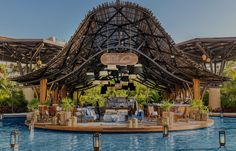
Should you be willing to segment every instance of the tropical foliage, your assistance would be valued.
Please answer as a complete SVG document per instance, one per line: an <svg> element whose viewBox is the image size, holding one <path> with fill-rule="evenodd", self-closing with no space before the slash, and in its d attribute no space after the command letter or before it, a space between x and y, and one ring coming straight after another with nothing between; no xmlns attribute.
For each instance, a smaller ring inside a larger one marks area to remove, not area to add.
<svg viewBox="0 0 236 151"><path fill-rule="evenodd" d="M236 105L236 62L234 61L230 61L232 62L228 62L227 66L225 68L224 72L224 76L226 76L230 78L230 80L224 83L222 88L221 89L221 104L222 108L226 111L228 110L231 111L235 111Z"/></svg>
<svg viewBox="0 0 236 151"><path fill-rule="evenodd" d="M78 98L79 98L79 105L84 105L88 104L95 105L98 100L100 106L104 106L105 104L106 99L110 97L128 97L135 98L138 102L140 104L144 104L157 102L159 100L160 96L158 95L158 91L156 90L151 89L136 82L135 84L136 88L134 91L128 90L117 90L113 88L108 88L106 92L106 94L100 94L101 90L101 86L94 87L90 89L83 91L83 92L81 91ZM73 99L76 100L76 98Z"/></svg>
<svg viewBox="0 0 236 151"><path fill-rule="evenodd" d="M39 101L37 98L33 98L28 104L27 108L31 111L36 110L34 109L38 109Z"/></svg>
<svg viewBox="0 0 236 151"><path fill-rule="evenodd" d="M16 83L9 80L8 81L7 74L8 76L5 66L1 64L0 67L0 112L23 112L27 110L27 102L24 97L22 90L19 89L19 87L17 87Z"/></svg>
<svg viewBox="0 0 236 151"><path fill-rule="evenodd" d="M74 104L72 100L73 99L68 98L64 98L63 100L62 98L61 106L65 111L69 111L73 108Z"/></svg>
<svg viewBox="0 0 236 151"><path fill-rule="evenodd" d="M166 100L162 101L162 103L161 108L166 111L170 111L170 110L172 106L172 102L171 104L170 100Z"/></svg>

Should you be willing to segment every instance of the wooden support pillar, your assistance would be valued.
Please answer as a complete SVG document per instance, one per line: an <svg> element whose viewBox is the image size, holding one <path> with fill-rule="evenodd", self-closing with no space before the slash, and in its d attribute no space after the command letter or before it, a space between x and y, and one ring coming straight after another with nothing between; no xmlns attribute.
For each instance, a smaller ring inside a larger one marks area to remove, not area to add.
<svg viewBox="0 0 236 151"><path fill-rule="evenodd" d="M54 92L53 95L53 104L59 104L58 99L58 94L59 88L57 86L56 90L52 91Z"/></svg>
<svg viewBox="0 0 236 151"><path fill-rule="evenodd" d="M193 99L201 99L200 90L200 81L197 79L193 79Z"/></svg>
<svg viewBox="0 0 236 151"><path fill-rule="evenodd" d="M46 101L47 95L47 79L43 79L41 80L40 81L40 103L42 103Z"/></svg>
<svg viewBox="0 0 236 151"><path fill-rule="evenodd" d="M63 85L60 91L61 99L63 99L67 97L67 92L66 87L67 86Z"/></svg>

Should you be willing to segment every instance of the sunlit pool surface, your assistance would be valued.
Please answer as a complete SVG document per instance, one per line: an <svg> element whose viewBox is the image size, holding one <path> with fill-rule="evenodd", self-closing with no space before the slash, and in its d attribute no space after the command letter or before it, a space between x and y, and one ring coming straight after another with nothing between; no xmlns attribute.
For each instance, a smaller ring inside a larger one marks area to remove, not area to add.
<svg viewBox="0 0 236 151"><path fill-rule="evenodd" d="M206 151L210 150L214 151L218 150L219 145L218 141L219 133L218 133L220 129L224 129L226 132L226 146L228 151L236 151L236 118L225 118L213 117L215 124L209 128L196 130L188 131L171 132L168 138L162 138L162 133L142 133L134 134L136 133L128 134L102 134L102 151L170 151ZM30 133L27 128L24 124L24 118L6 118L2 121L0 121L0 151L11 151L9 143L10 137L10 133L13 129L17 129L21 131L20 140L19 151L93 151L92 140L92 134L84 133L75 133L61 132L41 130L34 130L34 133Z"/></svg>

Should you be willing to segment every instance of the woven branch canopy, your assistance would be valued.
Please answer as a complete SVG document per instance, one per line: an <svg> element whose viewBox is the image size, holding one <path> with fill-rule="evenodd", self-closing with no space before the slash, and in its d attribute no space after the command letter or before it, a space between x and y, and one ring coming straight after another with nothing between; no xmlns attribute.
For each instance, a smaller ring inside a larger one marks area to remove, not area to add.
<svg viewBox="0 0 236 151"><path fill-rule="evenodd" d="M85 87L91 85L91 81L88 81L86 73L93 72L96 78L99 78L99 71L103 71L105 66L101 63L100 58L104 53L135 53L138 57L138 63L143 65L143 72L139 74L137 81L152 88L165 89L173 88L176 84L183 87L186 84L192 84L192 79L199 79L203 84L216 83L220 83L226 80L226 78L213 73L207 69L196 59L187 54L182 50L183 46L177 46L155 17L151 11L136 4L128 2L118 2L112 3L106 3L101 5L89 12L77 29L65 47L43 67L35 71L25 75L13 78L12 80L22 83L25 85L39 85L41 79L47 79L49 84L55 82L60 85L65 85L72 88L78 85Z"/></svg>

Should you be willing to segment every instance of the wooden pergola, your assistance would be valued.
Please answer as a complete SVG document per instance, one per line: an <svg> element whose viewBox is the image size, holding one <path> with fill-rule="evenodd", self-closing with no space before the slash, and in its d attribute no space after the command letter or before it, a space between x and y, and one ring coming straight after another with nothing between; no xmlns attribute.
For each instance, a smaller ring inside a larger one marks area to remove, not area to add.
<svg viewBox="0 0 236 151"><path fill-rule="evenodd" d="M137 81L151 88L162 90L169 92L176 91L180 89L190 90L195 98L201 98L200 89L200 85L207 85L211 83L219 84L227 79L210 71L203 66L196 60L183 51L180 46L177 47L172 39L160 24L151 11L136 4L128 2L118 2L113 3L105 3L92 10L85 18L67 44L59 53L56 57L46 57L51 59L46 65L39 69L22 76L13 78L13 80L28 86L35 86L40 85L40 98L42 102L46 99L47 87L55 93L62 92L65 96L65 91L74 91L75 88L80 89L88 88L92 86L92 82L87 78L86 73L91 72L95 72L95 79L101 79L98 72L103 70L104 66L100 60L101 55L105 53L125 53L130 52L136 54L140 60L137 62L143 65L143 72L139 72ZM112 77L108 74L107 79ZM132 66L127 68L131 70Z"/></svg>
<svg viewBox="0 0 236 151"><path fill-rule="evenodd" d="M183 50L186 55L200 64L206 69L210 70L213 74L214 73L222 76L223 70L227 61L234 60L236 59L236 37L222 37L218 38L197 38L179 43L175 45L180 49Z"/></svg>
<svg viewBox="0 0 236 151"><path fill-rule="evenodd" d="M16 39L5 37L0 37L0 61L16 62L21 75L24 75L23 68L22 64L24 64L27 69L27 73L29 73L33 71L32 66L37 63L38 60L40 60L42 64L46 64L53 58L63 49L64 45L63 43L59 43L51 40L39 39Z"/></svg>

